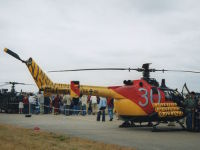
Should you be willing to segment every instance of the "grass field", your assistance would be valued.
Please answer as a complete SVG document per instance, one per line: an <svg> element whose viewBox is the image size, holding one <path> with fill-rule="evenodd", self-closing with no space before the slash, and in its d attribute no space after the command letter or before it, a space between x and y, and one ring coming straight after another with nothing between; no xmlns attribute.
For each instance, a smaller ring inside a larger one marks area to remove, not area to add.
<svg viewBox="0 0 200 150"><path fill-rule="evenodd" d="M55 150L104 150L116 149L117 150L134 150L131 148L123 147L116 145L106 144L98 142L88 140L79 138L61 135L53 133L50 133L42 131L35 131L32 129L26 129L18 127L7 125L0 125L0 150L32 150L30 149L39 150L44 150L46 149Z"/></svg>

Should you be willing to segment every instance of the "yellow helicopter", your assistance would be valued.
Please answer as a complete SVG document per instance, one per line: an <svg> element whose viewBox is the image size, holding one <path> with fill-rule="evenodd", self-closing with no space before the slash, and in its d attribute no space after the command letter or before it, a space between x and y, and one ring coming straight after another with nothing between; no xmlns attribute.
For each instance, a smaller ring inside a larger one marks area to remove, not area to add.
<svg viewBox="0 0 200 150"><path fill-rule="evenodd" d="M39 89L45 93L64 94L69 94L73 97L79 97L80 94L87 95L91 95L112 98L116 99L114 105L116 111L119 116L125 122L119 127L135 127L135 123L139 123L148 122L146 123L156 122L156 124L149 124L155 129L159 123L166 122L177 121L184 129L184 127L179 120L185 117L184 110L181 101L183 101L183 97L177 90L173 90L167 87L166 87L164 78L162 82L160 87L159 84L154 78L150 78L150 73L158 71L162 72L169 71L183 72L200 73L200 72L196 71L175 70L153 69L149 68L149 64L143 64L142 68L100 68L78 69L71 70L49 71L52 72L83 71L100 70L126 70L130 71L134 70L143 73L143 77L141 79L124 81L124 84L120 86L114 86L106 87L100 86L80 85L80 81L73 81L69 84L65 84L55 83L48 77L36 63L31 57L27 60L22 60L19 55L10 50L5 47L4 51L19 60L27 66L33 78Z"/></svg>

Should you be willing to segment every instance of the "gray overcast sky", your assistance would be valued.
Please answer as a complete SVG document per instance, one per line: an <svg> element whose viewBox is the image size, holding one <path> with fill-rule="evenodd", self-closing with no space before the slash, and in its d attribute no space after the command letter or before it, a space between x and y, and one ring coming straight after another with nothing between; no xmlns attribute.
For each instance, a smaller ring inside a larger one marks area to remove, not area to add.
<svg viewBox="0 0 200 150"><path fill-rule="evenodd" d="M141 67L142 64L148 62L153 63L151 67L159 69L176 69L199 70L200 44L200 1L196 0L112 0L0 0L0 82L9 81L14 81L30 83L34 83L33 80L26 67L18 61L3 52L3 49L6 47L18 53L22 58L27 59L31 56L39 65L45 71L51 70L98 67ZM47 74L53 81L69 83L72 80L80 80L81 84L108 86L109 85L122 85L123 79L139 79L141 74L133 71L129 73L128 71L104 71L100 72L84 72L56 73ZM152 73L151 77L156 77L160 83L161 78L166 78L168 87L181 89L185 81L191 90L200 91L200 74L180 73L171 73ZM30 86L26 87L18 86L18 90L22 89L26 91L37 90L37 88Z"/></svg>

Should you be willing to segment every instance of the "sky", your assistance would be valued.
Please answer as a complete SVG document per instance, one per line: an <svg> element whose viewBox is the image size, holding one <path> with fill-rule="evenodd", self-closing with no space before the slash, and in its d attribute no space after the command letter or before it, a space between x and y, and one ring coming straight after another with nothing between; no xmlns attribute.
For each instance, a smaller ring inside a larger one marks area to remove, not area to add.
<svg viewBox="0 0 200 150"><path fill-rule="evenodd" d="M51 70L104 67L129 67L136 68L140 67L145 63L152 63L151 67L158 69L183 69L200 71L199 63L200 51L200 1L196 0L97 0L0 0L0 82L14 81L35 84L26 66L2 51L6 47L19 54L21 58L26 59L32 57L54 82L68 83L72 80L79 80L81 84L87 85L108 86L123 85L123 80L135 80L141 78L141 73L133 71L103 71L52 73L47 72ZM155 78L160 82L165 77L167 86L174 89L178 88L180 92L185 81L190 89L200 93L200 74L165 72L166 73L157 72L150 75ZM15 89L26 91L37 91L37 86L22 86L18 85ZM10 88L8 86L3 88Z"/></svg>

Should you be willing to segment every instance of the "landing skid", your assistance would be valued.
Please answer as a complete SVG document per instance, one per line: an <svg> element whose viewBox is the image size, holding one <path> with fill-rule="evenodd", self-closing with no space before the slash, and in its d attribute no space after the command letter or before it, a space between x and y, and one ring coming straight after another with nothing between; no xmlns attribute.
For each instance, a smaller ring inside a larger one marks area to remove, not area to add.
<svg viewBox="0 0 200 150"><path fill-rule="evenodd" d="M158 125L160 125L160 123L169 123L167 122L157 122L154 124L151 122L147 123L149 124L143 125L142 125L141 121L139 125L137 125L132 121L126 121L124 122L118 127L123 128L128 128L143 127L152 127L152 132L167 131L182 131L186 129L184 125L180 121L176 121L176 123L178 123L181 127L181 129L171 129L173 128L167 129L160 129L159 130Z"/></svg>
<svg viewBox="0 0 200 150"><path fill-rule="evenodd" d="M183 126L183 122L182 124L179 120L175 122L178 123L181 127L181 129L174 129L170 128L166 129L158 129L157 126L161 123L163 122L159 122L154 125L153 126L152 132L156 132L165 131L184 131L186 129L184 125Z"/></svg>
<svg viewBox="0 0 200 150"><path fill-rule="evenodd" d="M132 121L126 121L124 122L118 127L123 128L127 128L140 127L152 127L153 125L150 121L148 124L144 125L143 126L141 122L139 125L137 125Z"/></svg>

